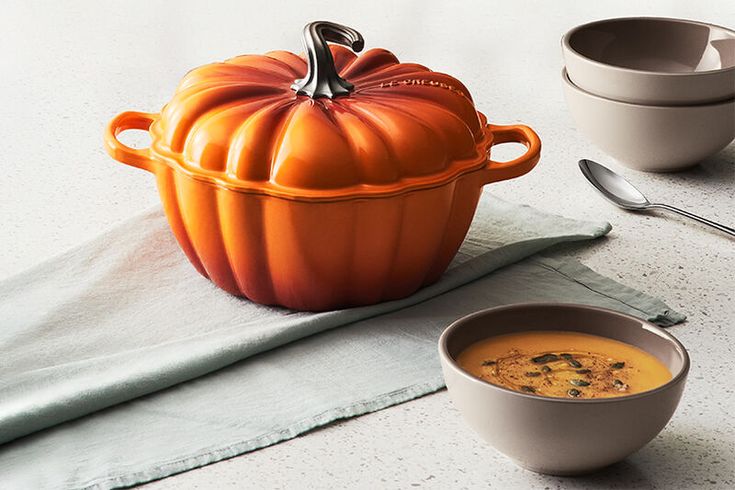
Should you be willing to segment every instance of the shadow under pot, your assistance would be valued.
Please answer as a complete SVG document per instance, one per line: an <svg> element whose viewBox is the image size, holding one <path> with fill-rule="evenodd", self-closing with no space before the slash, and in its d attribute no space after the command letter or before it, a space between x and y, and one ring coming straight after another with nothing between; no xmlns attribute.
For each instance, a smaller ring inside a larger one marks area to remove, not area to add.
<svg viewBox="0 0 735 490"><path fill-rule="evenodd" d="M524 175L538 163L541 145L538 136L526 125L493 126L476 110L467 88L455 78L412 63L402 63L386 49L372 49L357 57L364 40L354 29L327 22L313 22L304 28L305 57L284 51L242 56L196 68L186 75L160 114L125 112L114 118L106 128L105 143L108 153L116 160L154 173L167 218L181 248L198 271L222 289L258 303L314 311L365 305L405 297L440 278L465 238L484 184ZM528 149L522 156L504 163L490 161L491 146L507 142L523 143ZM133 149L118 141L118 134L129 129L148 130L153 141L148 149Z"/></svg>

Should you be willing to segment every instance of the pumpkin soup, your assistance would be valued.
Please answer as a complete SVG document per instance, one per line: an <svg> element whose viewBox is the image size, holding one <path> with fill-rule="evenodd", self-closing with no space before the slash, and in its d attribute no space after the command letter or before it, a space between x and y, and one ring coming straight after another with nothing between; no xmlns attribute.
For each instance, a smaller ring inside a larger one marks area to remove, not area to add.
<svg viewBox="0 0 735 490"><path fill-rule="evenodd" d="M459 355L458 362L462 368L480 379L517 391L544 396L587 399L623 396L650 390L668 382L673 377L665 365L652 355L636 347L613 339L581 333L564 331L528 331L496 336L472 344Z"/></svg>

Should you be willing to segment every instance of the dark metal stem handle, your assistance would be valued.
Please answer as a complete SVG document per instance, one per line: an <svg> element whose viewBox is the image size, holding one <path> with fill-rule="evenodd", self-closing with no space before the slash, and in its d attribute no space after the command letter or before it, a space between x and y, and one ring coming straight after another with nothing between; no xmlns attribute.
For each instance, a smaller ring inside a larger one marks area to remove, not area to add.
<svg viewBox="0 0 735 490"><path fill-rule="evenodd" d="M324 97L332 98L349 94L354 87L351 83L341 78L337 73L332 55L327 43L329 41L350 47L353 51L358 52L364 48L364 41L360 33L353 29L345 26L325 21L316 21L306 25L303 31L303 42L308 61L308 71L304 78L295 81L291 88L301 95L307 95L313 98Z"/></svg>
<svg viewBox="0 0 735 490"><path fill-rule="evenodd" d="M652 203L650 207L667 210L697 221L704 224L735 237L735 229L707 219L678 208L669 205L657 203Z"/></svg>

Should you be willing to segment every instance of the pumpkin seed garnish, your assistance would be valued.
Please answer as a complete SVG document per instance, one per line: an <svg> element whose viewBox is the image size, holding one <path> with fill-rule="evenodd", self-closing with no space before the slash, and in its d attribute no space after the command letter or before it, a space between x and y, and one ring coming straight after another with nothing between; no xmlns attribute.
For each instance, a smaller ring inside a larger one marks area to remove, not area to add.
<svg viewBox="0 0 735 490"><path fill-rule="evenodd" d="M570 382L572 385L582 387L589 386L590 384L589 382L579 379L571 379Z"/></svg>
<svg viewBox="0 0 735 490"><path fill-rule="evenodd" d="M541 371L545 373L549 373L551 370L551 368L549 366L545 365L543 367L542 365Z"/></svg>
<svg viewBox="0 0 735 490"><path fill-rule="evenodd" d="M482 366L489 366L497 364L498 363L494 360L486 360L482 362Z"/></svg>
<svg viewBox="0 0 735 490"><path fill-rule="evenodd" d="M582 393L578 390L573 388L569 390L568 390L567 394L571 397L579 397L581 394Z"/></svg>
<svg viewBox="0 0 735 490"><path fill-rule="evenodd" d="M579 361L572 359L573 360L569 360L568 363L571 367L577 368L581 368L582 366L582 365Z"/></svg>
<svg viewBox="0 0 735 490"><path fill-rule="evenodd" d="M625 366L625 362L616 362L609 366L613 369L621 369Z"/></svg>
<svg viewBox="0 0 735 490"><path fill-rule="evenodd" d="M533 387L524 385L525 386L521 386L521 391L528 393L535 393L536 391Z"/></svg>
<svg viewBox="0 0 735 490"><path fill-rule="evenodd" d="M537 377L541 375L541 373L539 372L527 372L526 371L525 376L530 377Z"/></svg>
<svg viewBox="0 0 735 490"><path fill-rule="evenodd" d="M570 360L574 357L571 354L567 353L562 353L561 352L560 357L567 360Z"/></svg>
<svg viewBox="0 0 735 490"><path fill-rule="evenodd" d="M538 364L543 364L559 360L559 356L549 353L539 356L535 357L531 359L532 362Z"/></svg>
<svg viewBox="0 0 735 490"><path fill-rule="evenodd" d="M590 374L591 372L591 370L589 369L579 369L575 371L578 374Z"/></svg>
<svg viewBox="0 0 735 490"><path fill-rule="evenodd" d="M622 381L616 378L613 382L613 386L620 391L624 391L627 390L628 386Z"/></svg>

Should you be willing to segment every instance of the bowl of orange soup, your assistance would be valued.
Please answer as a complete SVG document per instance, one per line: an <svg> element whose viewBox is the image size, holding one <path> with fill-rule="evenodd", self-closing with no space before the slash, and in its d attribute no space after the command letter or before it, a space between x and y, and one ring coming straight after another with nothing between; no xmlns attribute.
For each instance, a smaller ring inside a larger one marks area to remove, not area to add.
<svg viewBox="0 0 735 490"><path fill-rule="evenodd" d="M632 316L606 309L581 305L546 303L533 303L490 308L461 318L446 328L439 341L439 352L444 376L451 399L472 429L496 449L524 468L545 474L566 475L589 473L619 461L644 446L661 431L673 415L683 391L690 363L686 350L675 337L653 324Z"/></svg>

